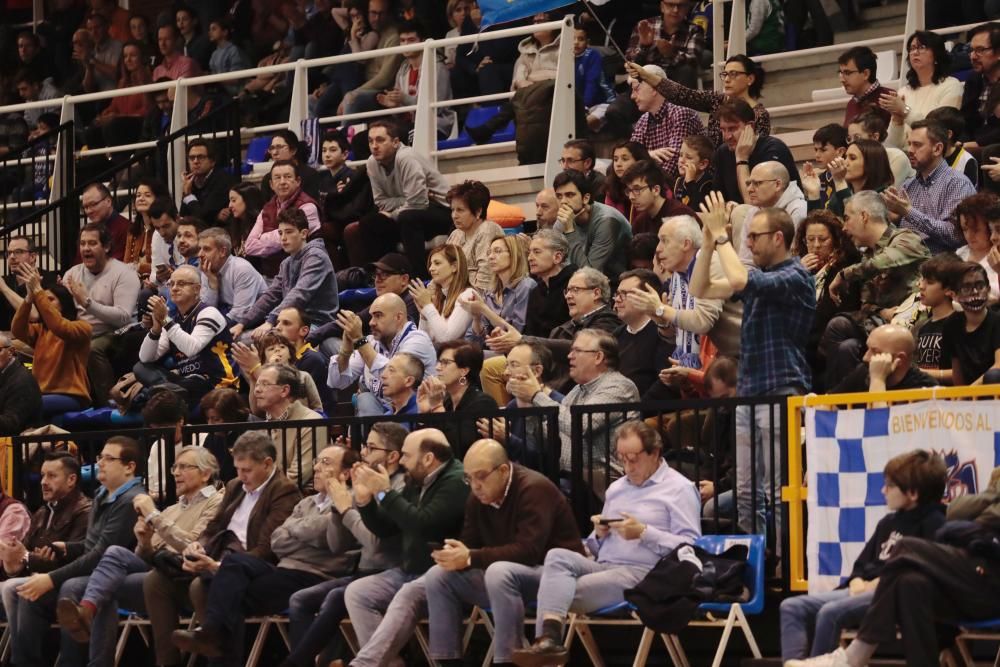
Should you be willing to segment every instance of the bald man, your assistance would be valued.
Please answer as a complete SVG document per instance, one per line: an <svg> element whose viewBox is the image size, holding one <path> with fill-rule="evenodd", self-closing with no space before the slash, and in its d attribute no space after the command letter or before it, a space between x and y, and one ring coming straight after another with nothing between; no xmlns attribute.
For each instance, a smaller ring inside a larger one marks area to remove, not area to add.
<svg viewBox="0 0 1000 667"><path fill-rule="evenodd" d="M734 211L733 219L742 221L737 230L738 239L734 239L734 244L743 260L750 261L751 257L746 245L746 233L753 216L762 209L772 207L780 208L788 213L796 227L807 216L807 201L797 182L791 178L788 169L779 161L766 161L754 166L747 181L748 205Z"/></svg>
<svg viewBox="0 0 1000 667"><path fill-rule="evenodd" d="M511 663L513 652L524 644L524 605L535 599L546 552L555 547L583 553L581 537L567 499L550 480L539 473L509 461L506 451L497 440L480 439L469 448L464 461L465 477L472 491L465 506L465 520L460 539L445 540L444 548L431 553L435 564L424 576L430 625L430 656L440 665L462 665L461 623L466 609L474 605L491 609L495 623L494 664Z"/></svg>
<svg viewBox="0 0 1000 667"><path fill-rule="evenodd" d="M193 406L209 391L215 388L238 386L236 365L231 350L233 338L226 318L220 311L201 300L201 272L191 265L183 265L174 270L167 283L171 300L177 308L178 316L176 321L168 315L167 302L161 295L151 296L147 302L152 321L152 325L139 350L139 360L133 370L139 382L148 387L170 381L187 389L189 406ZM169 358L175 361L170 369L165 363Z"/></svg>
<svg viewBox="0 0 1000 667"><path fill-rule="evenodd" d="M362 319L355 313L344 309L337 313L337 323L343 332L339 353L330 360L327 384L334 389L344 389L357 381L359 385L356 406L357 416L375 416L388 414L393 408L382 389L382 373L391 358L401 352L408 353L423 363L425 375L435 375L437 356L433 343L427 333L418 329L408 318L406 304L400 296L394 293L386 293L376 298L370 306L369 336L364 336Z"/></svg>
<svg viewBox="0 0 1000 667"><path fill-rule="evenodd" d="M913 356L915 349L915 342L910 330L894 324L885 324L874 329L868 338L866 352L861 363L839 383L831 389L829 393L880 392L888 390L903 389L937 386L938 382L913 364Z"/></svg>
<svg viewBox="0 0 1000 667"><path fill-rule="evenodd" d="M402 491L393 490L388 472L380 464L376 469L363 465L355 467L352 476L355 502L365 526L379 539L401 538L401 565L352 582L345 591L345 603L361 647L351 666L384 665L393 659L412 634L423 612L426 597L422 575L433 565L432 546L436 548L460 534L469 488L465 481L462 463L455 459L444 433L437 429L420 429L409 434L403 441L400 465L406 472L406 485Z"/></svg>
<svg viewBox="0 0 1000 667"><path fill-rule="evenodd" d="M545 188L538 193L535 200L536 210L536 221L538 229L552 228L556 221L559 205L554 189L550 188Z"/></svg>

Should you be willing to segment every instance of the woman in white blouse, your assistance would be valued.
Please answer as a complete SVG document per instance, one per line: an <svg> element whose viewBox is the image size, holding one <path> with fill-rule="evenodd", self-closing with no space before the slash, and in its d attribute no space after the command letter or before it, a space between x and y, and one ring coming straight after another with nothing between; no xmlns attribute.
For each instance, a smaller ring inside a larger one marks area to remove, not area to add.
<svg viewBox="0 0 1000 667"><path fill-rule="evenodd" d="M472 313L458 305L459 299L472 300L477 293L470 286L466 259L460 247L452 244L445 244L430 251L427 262L428 273L431 277L431 283L428 287L418 280L411 281L409 291L420 312L419 329L427 333L435 344L464 337L472 321Z"/></svg>
<svg viewBox="0 0 1000 667"><path fill-rule="evenodd" d="M486 219L491 193L483 183L470 180L453 186L447 194L453 223L456 229L448 236L446 243L455 245L461 248L465 256L471 286L482 292L489 290L493 280L493 274L488 265L488 253L491 241L504 235L503 229L496 223Z"/></svg>
<svg viewBox="0 0 1000 667"><path fill-rule="evenodd" d="M896 93L882 95L879 102L880 106L892 115L887 141L889 145L902 149L906 149L906 140L912 123L924 119L930 111L943 106L959 108L963 97L964 84L953 77L947 76L951 59L945 47L943 38L935 33L926 31L916 31L907 39L907 51L910 68L906 74L907 84Z"/></svg>

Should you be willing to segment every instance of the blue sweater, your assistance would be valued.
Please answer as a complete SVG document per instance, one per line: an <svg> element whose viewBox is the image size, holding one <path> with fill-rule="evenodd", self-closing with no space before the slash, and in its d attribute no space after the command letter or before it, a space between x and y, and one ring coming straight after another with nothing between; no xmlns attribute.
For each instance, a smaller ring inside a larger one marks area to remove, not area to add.
<svg viewBox="0 0 1000 667"><path fill-rule="evenodd" d="M575 58L575 77L576 87L582 97L585 108L608 102L614 97L613 92L605 81L603 70L603 56L593 48L588 47L584 52Z"/></svg>

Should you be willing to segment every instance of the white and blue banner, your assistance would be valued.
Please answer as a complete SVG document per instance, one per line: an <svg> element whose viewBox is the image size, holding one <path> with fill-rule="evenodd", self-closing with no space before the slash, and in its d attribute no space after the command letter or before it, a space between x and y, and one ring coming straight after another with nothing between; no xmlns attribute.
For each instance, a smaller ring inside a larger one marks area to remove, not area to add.
<svg viewBox="0 0 1000 667"><path fill-rule="evenodd" d="M479 6L482 14L481 29L497 24L528 18L537 14L573 4L577 0L479 0Z"/></svg>
<svg viewBox="0 0 1000 667"><path fill-rule="evenodd" d="M918 448L934 451L943 457L949 470L944 502L963 495L977 493L988 484L992 470L1000 464L1000 400L958 401L933 400L886 408L845 410L810 408L806 412L807 522L806 552L810 593L829 591L846 581L854 562L879 520L888 512L882 492L884 467L891 458Z"/></svg>

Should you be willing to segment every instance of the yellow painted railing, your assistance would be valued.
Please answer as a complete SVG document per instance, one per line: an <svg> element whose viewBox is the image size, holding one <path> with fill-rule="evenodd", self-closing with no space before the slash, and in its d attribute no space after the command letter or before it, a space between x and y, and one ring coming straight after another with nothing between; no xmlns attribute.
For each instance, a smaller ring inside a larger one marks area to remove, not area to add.
<svg viewBox="0 0 1000 667"><path fill-rule="evenodd" d="M807 591L806 564L805 506L808 490L804 480L805 469L803 459L803 410L809 407L826 408L861 407L876 403L887 406L936 399L952 400L988 397L1000 398L1000 384L970 387L940 387L872 393L867 392L842 394L795 396L788 398L788 444L787 459L789 484L782 488L782 501L788 503L789 535L789 560L790 574L789 589L795 591Z"/></svg>

